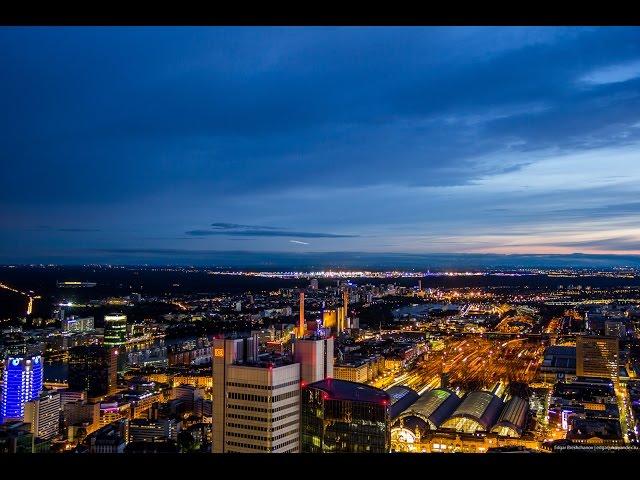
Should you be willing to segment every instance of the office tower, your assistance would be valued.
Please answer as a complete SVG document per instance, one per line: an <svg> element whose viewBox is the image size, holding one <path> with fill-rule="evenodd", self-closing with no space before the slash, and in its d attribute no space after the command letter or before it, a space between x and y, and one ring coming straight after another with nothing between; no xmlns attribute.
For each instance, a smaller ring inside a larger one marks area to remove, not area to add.
<svg viewBox="0 0 640 480"><path fill-rule="evenodd" d="M334 309L329 310L324 310L322 313L322 324L325 328L329 328L335 330L337 329L338 317L338 310Z"/></svg>
<svg viewBox="0 0 640 480"><path fill-rule="evenodd" d="M303 291L301 291L300 294L299 320L298 333L298 337L300 338L304 336L306 329L305 321L304 304L305 297Z"/></svg>
<svg viewBox="0 0 640 480"><path fill-rule="evenodd" d="M212 453L234 452L239 453L299 453L300 379L300 364L292 363L285 357L274 355L257 355L257 348L252 337L243 339L214 339L213 348Z"/></svg>
<svg viewBox="0 0 640 480"><path fill-rule="evenodd" d="M43 374L42 359L40 355L33 356L8 356L5 363L2 380L2 387L0 395L0 423L10 419L22 420L24 417L24 411L25 403L39 396L42 390L43 382Z"/></svg>
<svg viewBox="0 0 640 480"><path fill-rule="evenodd" d="M120 313L111 314L105 315L104 334L104 345L107 346L114 347L124 345L126 341L126 334L127 316Z"/></svg>
<svg viewBox="0 0 640 480"><path fill-rule="evenodd" d="M301 452L306 453L387 453L390 449L390 416L389 411L390 397L385 391L358 383L334 379L326 379L303 387L301 397Z"/></svg>
<svg viewBox="0 0 640 480"><path fill-rule="evenodd" d="M242 305L241 301L237 301L235 305L235 309L238 313L239 312L242 310Z"/></svg>
<svg viewBox="0 0 640 480"><path fill-rule="evenodd" d="M619 375L619 339L614 337L578 336L576 340L576 372L578 376L609 378L617 382Z"/></svg>
<svg viewBox="0 0 640 480"><path fill-rule="evenodd" d="M90 331L94 329L94 317L88 317L80 318L73 316L67 318L62 320L62 329L64 332L79 333Z"/></svg>
<svg viewBox="0 0 640 480"><path fill-rule="evenodd" d="M74 347L69 350L68 372L68 378L69 388L74 391L87 391L87 396L92 398L104 396L117 390L117 357L118 353L117 349L105 347L97 345L81 346Z"/></svg>
<svg viewBox="0 0 640 480"><path fill-rule="evenodd" d="M420 291L421 293L422 289L422 281L420 280L418 280L418 291Z"/></svg>
<svg viewBox="0 0 640 480"><path fill-rule="evenodd" d="M61 397L59 392L55 391L49 391L43 393L37 398L30 401L25 404L25 409L24 422L31 424L31 431L36 438L43 440L49 440L58 435L59 430L61 403Z"/></svg>
<svg viewBox="0 0 640 480"><path fill-rule="evenodd" d="M310 288L313 290L318 290L319 287L318 280L314 278L310 280Z"/></svg>
<svg viewBox="0 0 640 480"><path fill-rule="evenodd" d="M328 338L306 338L296 340L294 355L295 362L299 363L301 372L300 375L302 384L308 384L333 377L334 353L334 340L332 336Z"/></svg>

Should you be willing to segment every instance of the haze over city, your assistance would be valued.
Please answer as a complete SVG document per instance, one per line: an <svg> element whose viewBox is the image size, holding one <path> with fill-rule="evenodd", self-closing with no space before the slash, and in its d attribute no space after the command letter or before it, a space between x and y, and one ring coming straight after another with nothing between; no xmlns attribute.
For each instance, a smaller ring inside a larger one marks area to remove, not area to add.
<svg viewBox="0 0 640 480"><path fill-rule="evenodd" d="M15 28L0 29L0 48L4 55L0 86L2 138L0 152L0 263L217 263L229 250L259 259L277 253L291 259L312 252L367 252L371 254L640 254L639 202L640 78L640 30L636 28L477 27L399 28L231 28Z"/></svg>

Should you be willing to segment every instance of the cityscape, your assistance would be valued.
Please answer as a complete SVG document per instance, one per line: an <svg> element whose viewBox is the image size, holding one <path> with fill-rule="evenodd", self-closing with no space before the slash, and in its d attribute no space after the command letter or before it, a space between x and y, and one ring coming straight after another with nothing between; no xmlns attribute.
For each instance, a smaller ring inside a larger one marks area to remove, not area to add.
<svg viewBox="0 0 640 480"><path fill-rule="evenodd" d="M108 453L423 453L552 452L582 448L633 450L640 448L640 271L633 269L589 270L558 269L550 271L435 272L429 275L410 272L229 272L192 267L69 267L35 265L0 267L6 293L2 303L15 309L16 315L2 319L2 375L0 441L3 452ZM238 284L233 292L223 292L230 278ZM161 283L144 284L164 271ZM40 291L26 290L26 284L43 285ZM442 279L455 278L456 285L442 285ZM205 293L202 282L210 283L211 293Z"/></svg>
<svg viewBox="0 0 640 480"><path fill-rule="evenodd" d="M0 452L4 458L95 459L98 453L121 459L157 454L213 460L247 454L288 459L334 454L361 454L388 459L489 458L566 458L566 454L639 454L640 446L640 27L478 26L441 27L305 26L1 26L0 141ZM489 470L499 476L505 464L496 463Z"/></svg>

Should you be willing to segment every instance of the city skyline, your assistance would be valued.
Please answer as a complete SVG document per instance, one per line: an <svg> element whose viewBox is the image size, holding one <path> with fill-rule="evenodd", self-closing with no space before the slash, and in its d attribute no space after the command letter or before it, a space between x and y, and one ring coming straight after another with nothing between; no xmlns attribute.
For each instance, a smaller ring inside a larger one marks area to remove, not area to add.
<svg viewBox="0 0 640 480"><path fill-rule="evenodd" d="M372 28L367 27L213 28L16 28L0 29L0 45L7 59L0 79L4 129L0 181L0 263L172 263L214 263L210 259L241 251L256 257L277 254L293 256L318 252L367 253L385 255L445 253L476 254L640 254L640 229L637 224L640 136L640 34L639 28L478 27Z"/></svg>

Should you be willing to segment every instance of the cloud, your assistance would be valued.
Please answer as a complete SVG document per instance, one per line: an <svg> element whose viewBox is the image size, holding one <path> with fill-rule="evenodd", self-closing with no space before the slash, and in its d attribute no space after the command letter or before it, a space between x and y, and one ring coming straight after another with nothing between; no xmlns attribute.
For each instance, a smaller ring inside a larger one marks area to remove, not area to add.
<svg viewBox="0 0 640 480"><path fill-rule="evenodd" d="M77 233L101 232L101 229L93 228L75 227L71 227L55 228L51 226L47 225L39 225L33 228L29 228L28 230L31 230L47 232L58 232Z"/></svg>
<svg viewBox="0 0 640 480"><path fill-rule="evenodd" d="M229 230L246 229L256 229L273 230L277 229L274 227L262 226L250 225L246 225L231 223L220 222L216 222L211 224L212 227L219 229Z"/></svg>
<svg viewBox="0 0 640 480"><path fill-rule="evenodd" d="M195 237L218 236L222 235L227 236L266 237L289 237L312 238L357 238L359 235L329 233L298 231L292 231L271 227L218 222L211 224L213 230L204 230L200 229L187 231L186 234Z"/></svg>
<svg viewBox="0 0 640 480"><path fill-rule="evenodd" d="M291 243L305 245L310 245L310 243L296 240L290 240L289 242Z"/></svg>
<svg viewBox="0 0 640 480"><path fill-rule="evenodd" d="M619 251L640 252L640 239L632 236L621 236L617 237L605 238L580 241L555 242L554 245L570 247L596 249L602 251Z"/></svg>
<svg viewBox="0 0 640 480"><path fill-rule="evenodd" d="M640 77L640 59L619 64L611 65L594 70L583 76L580 80L583 83L596 86L625 82Z"/></svg>

